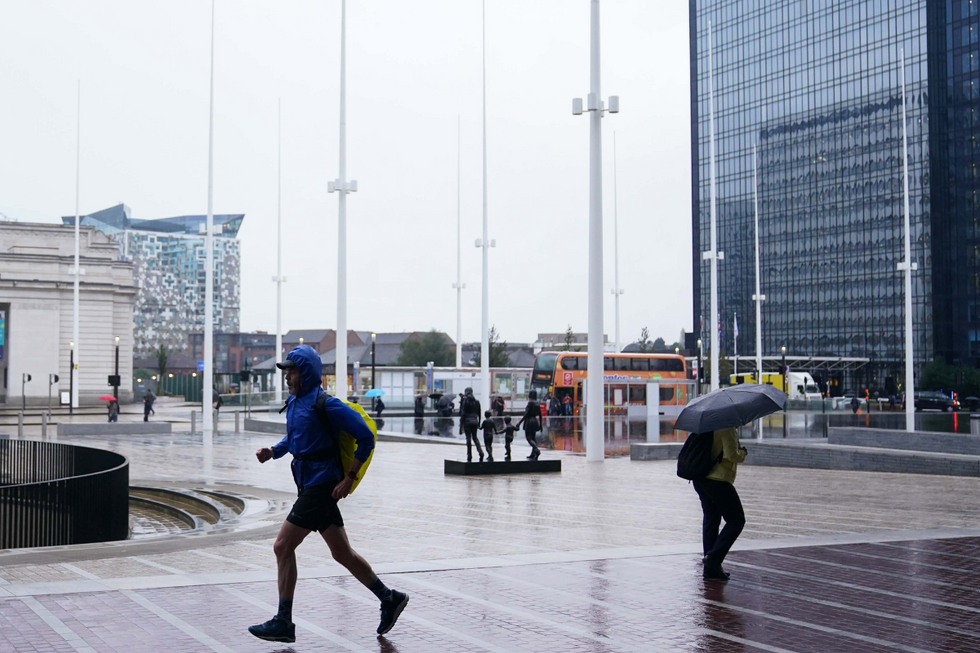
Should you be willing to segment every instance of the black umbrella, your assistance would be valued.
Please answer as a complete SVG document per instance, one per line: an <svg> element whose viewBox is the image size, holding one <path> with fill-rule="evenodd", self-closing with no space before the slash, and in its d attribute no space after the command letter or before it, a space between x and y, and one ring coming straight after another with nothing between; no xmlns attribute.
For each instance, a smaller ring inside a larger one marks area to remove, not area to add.
<svg viewBox="0 0 980 653"><path fill-rule="evenodd" d="M715 391L694 400L681 412L673 427L677 430L699 433L740 426L783 409L787 398L787 394L769 385L741 384Z"/></svg>

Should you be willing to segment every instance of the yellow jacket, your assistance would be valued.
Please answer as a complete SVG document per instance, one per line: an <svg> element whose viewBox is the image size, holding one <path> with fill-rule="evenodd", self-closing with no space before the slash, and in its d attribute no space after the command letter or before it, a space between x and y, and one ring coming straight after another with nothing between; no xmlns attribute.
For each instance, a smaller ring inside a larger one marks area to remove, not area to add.
<svg viewBox="0 0 980 653"><path fill-rule="evenodd" d="M737 464L743 462L746 456L746 450L740 447L737 432L734 428L715 430L713 434L712 455L716 460L720 453L722 458L712 469L705 478L731 483L735 482Z"/></svg>

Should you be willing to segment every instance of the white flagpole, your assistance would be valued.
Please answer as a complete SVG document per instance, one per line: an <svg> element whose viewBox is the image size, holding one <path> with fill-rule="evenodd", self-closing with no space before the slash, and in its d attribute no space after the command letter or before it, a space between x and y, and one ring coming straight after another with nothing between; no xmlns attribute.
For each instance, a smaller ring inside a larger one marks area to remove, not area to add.
<svg viewBox="0 0 980 653"><path fill-rule="evenodd" d="M461 133L460 118L458 115L457 124L457 279L454 287L457 292L457 318L456 341L456 368L462 368L462 290L465 286L461 280L461 161Z"/></svg>
<svg viewBox="0 0 980 653"><path fill-rule="evenodd" d="M615 300L615 350L617 353L621 352L620 325L620 297L623 293L619 283L618 232L618 192L617 163L618 161L616 143L616 131L613 132L614 196L614 287L612 290Z"/></svg>
<svg viewBox="0 0 980 653"><path fill-rule="evenodd" d="M759 223L757 167L757 153L756 146L753 146L753 171L754 205L755 271L755 293L752 298L755 304L756 327L755 331L756 367L756 379L759 384L763 384L762 355L761 316L761 302L765 300L765 296L761 294L760 283Z"/></svg>
<svg viewBox="0 0 980 653"><path fill-rule="evenodd" d="M345 401L348 397L347 372L347 278L346 195L357 190L357 180L347 181L346 174L346 0L342 0L341 27L340 106L339 170L339 178L328 187L330 192L338 191L339 197L338 226L337 317L337 323L335 369L335 395Z"/></svg>
<svg viewBox="0 0 980 653"><path fill-rule="evenodd" d="M918 267L911 260L909 197L908 157L905 76L905 59L904 48L901 48L901 81L902 85L903 157L904 211L904 261L897 266L904 272L905 314L905 394L906 430L911 432L915 430L914 414L913 329L911 272Z"/></svg>
<svg viewBox="0 0 980 653"><path fill-rule="evenodd" d="M590 139L589 269L588 300L588 345L587 366L588 374L586 434L586 460L591 461L604 461L604 347L603 262L601 121L602 117L600 52L600 15L599 0L591 0L590 68L590 110Z"/></svg>
<svg viewBox="0 0 980 653"><path fill-rule="evenodd" d="M486 95L486 71L485 0L482 4L482 60L483 64L482 87L483 106L482 110L483 134L483 215L481 248L482 246L482 265L481 356L481 388L480 399L485 410L489 409L491 388L490 370L489 313L489 250L490 246L488 224L487 146Z"/></svg>
<svg viewBox="0 0 980 653"><path fill-rule="evenodd" d="M208 189L205 246L205 289L204 344L203 359L204 357L202 409L204 442L208 442L212 436L214 427L212 403L213 385L213 280L214 271L213 252L213 136L214 108L214 40L215 18L215 1L212 0L209 121Z"/></svg>
<svg viewBox="0 0 980 653"><path fill-rule="evenodd" d="M707 254L710 262L710 322L712 331L709 339L710 349L710 377L711 391L719 389L719 352L720 346L717 287L718 271L718 260L721 255L717 249L716 198L715 137L714 119L712 26L709 20L708 27L708 74L709 108L710 192L710 250Z"/></svg>
<svg viewBox="0 0 980 653"><path fill-rule="evenodd" d="M275 357L276 363L282 363L282 326L281 322L282 312L282 286L283 280L281 265L281 97L278 106L278 119L277 124L278 146L277 200L277 271L275 279L277 285L276 296L276 353ZM282 372L276 367L273 376L276 402L282 402Z"/></svg>
<svg viewBox="0 0 980 653"><path fill-rule="evenodd" d="M80 79L77 85L77 131L76 154L76 195L74 261L73 300L73 324L74 364L70 370L72 391L70 399L72 409L79 407L80 382L78 371L81 345L80 340L80 190Z"/></svg>

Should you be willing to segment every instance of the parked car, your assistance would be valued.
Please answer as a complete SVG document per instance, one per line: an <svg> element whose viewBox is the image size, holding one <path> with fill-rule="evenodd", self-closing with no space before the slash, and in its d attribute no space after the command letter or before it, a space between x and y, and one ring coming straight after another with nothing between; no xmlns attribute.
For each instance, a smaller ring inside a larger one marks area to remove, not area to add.
<svg viewBox="0 0 980 653"><path fill-rule="evenodd" d="M914 406L916 411L931 409L938 409L947 412L959 409L959 403L950 397L939 392L925 391L917 391L915 394L915 402ZM904 405L904 395L903 397L903 407Z"/></svg>

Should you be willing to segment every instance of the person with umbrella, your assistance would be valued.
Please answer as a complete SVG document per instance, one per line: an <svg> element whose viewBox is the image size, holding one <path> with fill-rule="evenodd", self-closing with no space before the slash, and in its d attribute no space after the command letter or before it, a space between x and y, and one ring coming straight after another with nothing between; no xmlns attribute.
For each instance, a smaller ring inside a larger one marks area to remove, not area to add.
<svg viewBox="0 0 980 653"><path fill-rule="evenodd" d="M105 395L98 398L108 402L108 423L118 422L119 406L116 397L109 395Z"/></svg>
<svg viewBox="0 0 980 653"><path fill-rule="evenodd" d="M748 451L740 445L736 428L783 408L787 395L769 385L742 384L710 393L692 401L681 413L675 423L675 429L691 433L678 458L678 475L691 480L699 497L702 509L703 579L726 582L730 575L722 568L722 563L745 526L745 514L738 494L734 486L738 464L745 460ZM726 524L719 532L722 518Z"/></svg>

